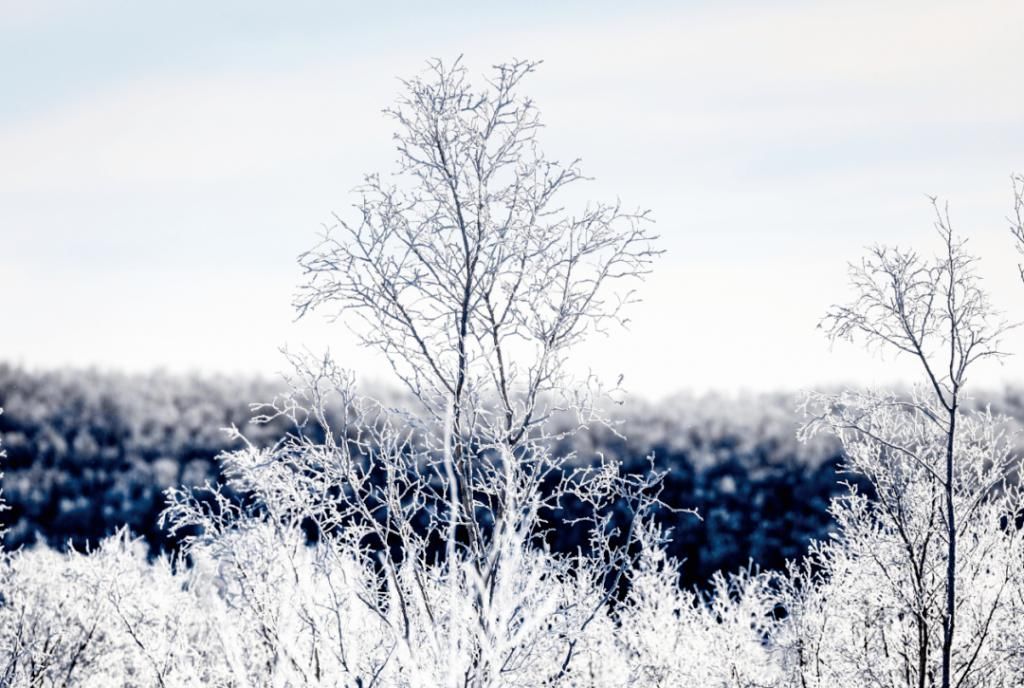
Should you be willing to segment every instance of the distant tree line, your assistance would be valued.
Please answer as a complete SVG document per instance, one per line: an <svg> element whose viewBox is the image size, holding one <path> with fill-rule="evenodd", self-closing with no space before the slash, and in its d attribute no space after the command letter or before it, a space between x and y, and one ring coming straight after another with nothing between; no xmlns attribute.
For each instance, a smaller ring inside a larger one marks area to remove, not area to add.
<svg viewBox="0 0 1024 688"><path fill-rule="evenodd" d="M11 509L0 514L8 549L42 541L58 549L91 547L124 526L145 539L153 552L175 550L179 543L156 523L165 505L163 490L172 486L222 482L217 455L238 446L221 428L238 426L252 439L273 442L286 431L282 421L253 426L249 399L272 399L284 384L267 379L153 373L132 375L86 370L33 371L0 363L0 435L9 454L4 463L4 491ZM679 560L683 582L703 585L716 570L736 571L753 561L765 569L781 569L786 560L801 558L811 539L825 537L832 526L827 504L844 489L839 481L854 478L836 474L840 459L837 443L824 438L805 445L795 438L797 396L784 394L768 394L735 398L681 395L658 404L631 401L617 428L621 436L600 427L582 433L559 451L577 450L582 459L599 455L622 462L625 472L639 474L650 468L647 458L652 453L655 467L668 470L662 500L675 508L696 509L702 518L662 509L657 518L673 531L667 550ZM1024 418L1024 394L1010 388L985 400L1001 413ZM547 538L554 549L571 552L585 542L584 527L553 529Z"/></svg>
<svg viewBox="0 0 1024 688"><path fill-rule="evenodd" d="M258 380L229 380L223 377L161 374L131 375L89 371L60 370L36 372L9 365L0 365L0 394L5 412L0 418L0 432L6 449L4 487L11 509L2 515L9 528L5 542L10 548L42 541L59 548L86 548L125 525L148 541L154 551L174 546L155 525L164 504L162 491L171 486L219 480L215 457L233 445L220 427L245 424L249 417L248 401L273 394L273 384ZM254 428L257 434L274 432L272 427Z"/></svg>

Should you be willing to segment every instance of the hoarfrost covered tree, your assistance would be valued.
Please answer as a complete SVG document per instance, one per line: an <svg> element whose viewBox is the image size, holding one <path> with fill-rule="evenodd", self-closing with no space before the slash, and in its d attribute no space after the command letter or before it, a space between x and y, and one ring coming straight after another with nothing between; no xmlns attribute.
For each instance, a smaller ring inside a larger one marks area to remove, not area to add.
<svg viewBox="0 0 1024 688"><path fill-rule="evenodd" d="M295 302L300 314L316 307L354 315L362 344L381 351L433 421L435 447L447 443L449 487L455 500L452 525L466 529L468 551L482 554L481 518L499 523L507 493L503 472L511 466L537 465L518 476L527 492L545 475L543 433L555 413L571 409L585 423L595 418L592 400L567 378L566 354L589 334L624 322L623 309L632 299L633 290L613 287L646 275L656 254L646 212L624 212L618 204L596 203L570 215L560 205L566 188L584 179L575 161L567 166L546 159L536 144L541 123L534 103L516 93L521 81L535 69L537 63L520 61L496 67L485 91L475 91L459 61L450 67L433 60L427 77L405 81L406 95L386 113L397 123L398 175L366 177L353 223L339 217L318 246L299 258L307 279Z"/></svg>
<svg viewBox="0 0 1024 688"><path fill-rule="evenodd" d="M786 652L790 675L802 685L890 685L959 687L1015 685L1024 668L1019 644L1020 598L1024 554L1018 520L1024 504L1017 480L1021 467L1004 419L964 408L965 386L974 366L987 359L1000 359L999 338L1010 327L991 306L974 270L976 260L952 230L947 211L934 203L941 251L934 259L896 248L876 247L849 271L857 299L831 310L823 323L832 338L860 338L868 344L913 357L925 380L908 395L866 392L811 396L807 404L813 416L804 433L828 430L841 439L849 470L867 477L875 491L873 499L854 491L831 507L839 529L835 540L814 545L806 565L794 568L783 586L788 618L775 640Z"/></svg>
<svg viewBox="0 0 1024 688"><path fill-rule="evenodd" d="M576 161L565 166L545 158L536 141L541 125L535 106L517 90L537 63L522 61L496 66L482 91L472 87L463 65L431 61L425 75L404 82L405 96L387 113L397 125L398 172L366 177L352 219L339 216L317 246L299 258L306 277L295 302L300 315L317 309L346 320L364 345L383 353L416 402L416 408L402 411L358 393L353 377L327 357L290 356L296 371L291 392L262 407L257 420L289 419L296 429L271 448L249 446L222 459L230 484L252 497L240 506L219 491L177 491L166 516L173 529L194 528L188 551L219 573L224 597L260 639L247 656L249 680L294 684L430 686L651 685L644 638L619 634L659 593L665 618L681 620L697 646L705 624L717 617L692 595L680 595L674 577L658 574L674 588L655 590L647 581L662 544L650 514L659 503L660 473L622 474L616 463L553 454L552 441L603 419L605 392L589 378L574 381L567 366L569 351L587 337L624 323L634 283L648 273L657 253L647 214L597 202L572 213L562 208L566 190L584 179ZM544 545L545 530L564 525L545 519L570 498L591 508L590 547L569 557L552 553ZM663 652L656 657L678 678L702 661L703 671L729 671L702 659ZM609 506L633 515L624 533L613 529ZM616 609L612 599L636 576L639 584ZM762 653L760 636L747 630L740 643ZM303 531L317 533L315 544L307 545ZM666 631L646 623L648 635Z"/></svg>

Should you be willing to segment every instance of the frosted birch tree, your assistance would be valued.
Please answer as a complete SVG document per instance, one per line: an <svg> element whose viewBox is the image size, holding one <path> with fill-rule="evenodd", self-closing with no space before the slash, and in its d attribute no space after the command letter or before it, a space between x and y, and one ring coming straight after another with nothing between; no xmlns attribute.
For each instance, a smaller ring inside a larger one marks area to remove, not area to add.
<svg viewBox="0 0 1024 688"><path fill-rule="evenodd" d="M1024 502L1015 480L1021 468L1003 418L965 409L965 387L976 364L1004 357L998 341L1010 326L991 305L975 271L976 260L953 231L946 209L933 202L941 251L933 258L897 248L876 247L849 269L856 299L831 310L823 323L831 338L862 339L867 345L909 356L917 363L924 382L908 394L848 392L837 395L811 395L808 406L813 417L804 432L831 431L842 441L848 469L867 478L876 492L872 498L854 492L832 505L839 532L836 541L815 545L806 568L794 571L787 584L798 603L790 605L789 639L779 641L789 651L791 668L803 685L828 685L835 680L859 680L858 685L956 686L1011 685L1005 668L1013 664L1019 671L1019 658L1007 647L1015 622L1015 598L1020 588L1021 537L1015 523Z"/></svg>
<svg viewBox="0 0 1024 688"><path fill-rule="evenodd" d="M316 246L298 259L305 277L294 304L301 316L316 310L347 322L362 344L381 353L418 405L401 411L359 394L352 376L328 358L293 357L296 373L292 392L263 408L259 421L287 416L296 430L273 448L250 447L223 459L226 473L237 488L251 495L251 504L237 508L224 496L179 492L166 516L173 528L200 527L189 547L228 568L234 598L262 629L268 670L284 672L296 681L317 681L327 661L357 684L370 685L383 676L390 685L540 685L571 681L574 669L607 635L608 601L629 576L639 533L651 527L646 516L658 501L660 474L624 475L610 462L582 462L552 453L551 440L602 419L603 390L589 378L574 381L566 364L572 347L625 321L625 310L658 253L647 214L612 203L590 203L571 212L562 206L565 191L585 180L576 160L566 165L547 159L537 145L541 124L536 107L519 89L538 64L521 60L496 66L482 88L473 87L464 66L434 60L423 75L403 82L404 94L386 114L394 121L398 166L394 174L366 176L351 214L338 215ZM333 589L332 604L295 599L287 606L306 621L284 622L280 607L267 608L267 582L308 567L310 554L286 534L312 526L319 539L310 589ZM560 557L544 549L544 531L558 525L541 519L569 496L593 507L590 553ZM614 503L633 515L633 526L617 534L605 509ZM286 645L283 639L295 632L309 642ZM241 530L238 525L258 522L266 526ZM362 652L338 650L362 642Z"/></svg>

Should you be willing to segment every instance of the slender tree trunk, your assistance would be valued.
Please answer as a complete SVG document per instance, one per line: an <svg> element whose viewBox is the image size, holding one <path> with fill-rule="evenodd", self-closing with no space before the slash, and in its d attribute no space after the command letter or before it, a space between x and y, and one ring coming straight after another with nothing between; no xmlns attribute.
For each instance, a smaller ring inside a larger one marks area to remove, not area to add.
<svg viewBox="0 0 1024 688"><path fill-rule="evenodd" d="M942 688L950 688L952 671L951 662L951 654L954 636L955 624L956 547L956 524L953 501L953 472L954 444L956 424L957 405L955 399L950 410L946 453L945 504L947 519L947 536L948 540L946 578L946 605L944 621L942 655Z"/></svg>
<svg viewBox="0 0 1024 688"><path fill-rule="evenodd" d="M925 688L929 650L929 642L927 622L924 614L927 614L927 608L922 606L923 612L918 615L918 666L917 668L918 688Z"/></svg>

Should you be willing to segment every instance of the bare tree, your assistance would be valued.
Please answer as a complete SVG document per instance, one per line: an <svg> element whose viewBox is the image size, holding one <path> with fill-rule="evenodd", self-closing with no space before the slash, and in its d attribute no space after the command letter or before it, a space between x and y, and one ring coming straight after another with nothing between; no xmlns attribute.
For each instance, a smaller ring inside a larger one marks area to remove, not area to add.
<svg viewBox="0 0 1024 688"><path fill-rule="evenodd" d="M294 302L300 316L317 309L349 323L363 345L381 352L419 405L408 413L357 394L353 378L330 359L292 358L297 374L291 393L264 407L258 420L288 417L296 430L272 449L249 448L223 459L233 484L253 495L260 512L287 533L312 522L321 536L324 585L352 590L331 576L334 570L358 569L359 592L329 605L341 619L363 604L385 628L364 635L387 638L355 662L349 652L336 652L336 662L367 685L394 670L412 685L552 684L568 679L577 656L596 652L592 639L615 588L627 578L649 510L658 502L661 475L624 476L613 462L573 465L574 456L554 454L551 441L603 419L601 387L589 379L576 382L566 366L570 349L591 335L625 323L624 308L634 301L633 287L659 254L646 212L623 211L619 204L593 203L571 214L562 205L566 189L584 180L576 160L566 166L545 158L538 145L539 114L518 88L538 63L519 61L496 66L482 91L472 86L463 64L432 60L425 75L404 82L405 95L385 113L397 123L398 172L365 177L352 220L338 216L316 247L298 258L306 277ZM166 515L173 527L201 525L205 534L191 542L231 565L233 581L251 580L257 561L234 535L240 514L215 494L216 509L192 493L179 492ZM320 610L304 611L317 659L299 658L281 644L276 611L259 603L266 595L255 581L237 597L262 629L272 666L308 681L329 654L322 638L337 637L336 648L355 641L343 628L324 632ZM554 510L569 495L593 507L593 554L571 558L541 552L545 509ZM634 514L622 547L612 547L612 520L600 510L614 503ZM299 568L304 552L282 547L271 575Z"/></svg>
<svg viewBox="0 0 1024 688"><path fill-rule="evenodd" d="M966 251L965 242L954 234L946 208L933 201L942 253L930 260L912 251L875 246L861 263L850 267L850 277L858 297L850 304L834 307L822 323L831 338L862 338L869 347L880 347L911 356L919 365L925 381L924 390L909 397L869 396L816 397L820 414L813 424L822 423L840 435L853 458L852 468L868 475L879 491L879 500L911 555L913 580L906 584L916 597L910 608L918 615L919 647L918 685L925 686L929 620L925 612L932 595L926 562L935 527L941 525L944 565L942 586L941 687L959 686L974 665L968 658L954 666L958 610L958 575L962 574L960 541L965 525L959 521L977 517L977 505L988 499L1004 478L1008 459L980 456L961 427L965 384L974 365L986 359L998 359L1006 355L999 348L999 338L1010 327L992 307L973 268L977 260ZM910 524L909 498L927 505L921 519ZM924 486L918 491L909 491L911 477ZM986 461L984 470L971 462Z"/></svg>
<svg viewBox="0 0 1024 688"><path fill-rule="evenodd" d="M384 353L401 379L452 442L455 484L466 525L479 546L472 496L489 468L485 459L490 450L510 451L522 459L524 443L561 408L592 411L569 381L564 364L567 352L591 333L624 321L622 308L634 299L632 289L613 291L614 285L646 275L656 254L646 212L626 212L617 204L596 203L570 215L560 205L564 190L584 179L576 161L566 165L546 159L536 143L541 124L534 103L517 92L522 80L536 68L536 62L520 61L497 66L484 91L475 91L460 60L449 66L433 59L426 75L404 82L407 93L387 114L397 123L398 174L366 177L353 222L339 217L320 244L298 259L307 278L295 302L301 315L314 308L353 314L361 342Z"/></svg>

